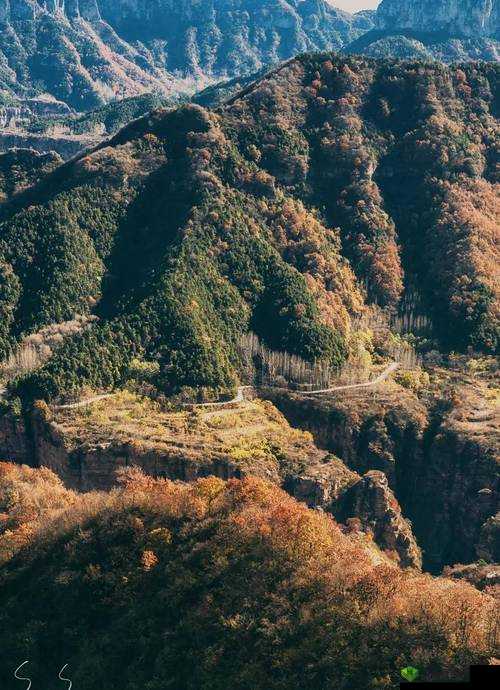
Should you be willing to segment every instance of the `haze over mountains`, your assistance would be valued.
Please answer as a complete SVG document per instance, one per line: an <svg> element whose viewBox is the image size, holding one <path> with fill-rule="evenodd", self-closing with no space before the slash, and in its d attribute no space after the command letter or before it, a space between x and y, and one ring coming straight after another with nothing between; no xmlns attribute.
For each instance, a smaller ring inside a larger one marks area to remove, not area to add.
<svg viewBox="0 0 500 690"><path fill-rule="evenodd" d="M500 4L497 0L383 0L379 6L374 18L376 28L348 47L350 51L359 52L376 57L393 57L409 59L437 60L445 62L455 62L469 60L499 60Z"/></svg>
<svg viewBox="0 0 500 690"><path fill-rule="evenodd" d="M447 32L450 36L475 37L483 36L498 37L500 32L500 2L496 0L383 0L380 5L376 17L377 28L418 29L422 31L435 32L440 31Z"/></svg>
<svg viewBox="0 0 500 690"><path fill-rule="evenodd" d="M78 111L87 110L113 98L128 96L154 89L167 93L193 90L196 85L252 72L305 51L339 48L372 27L368 17L354 17L334 8L324 0L291 0L285 3L274 0L207 0L203 2L159 0L126 2L122 0L73 0L64 3L57 0L1 0L0 79L4 86L18 95L46 92Z"/></svg>
<svg viewBox="0 0 500 690"><path fill-rule="evenodd" d="M474 0L466 2L383 1L376 11L364 11L353 15L338 9L328 0L207 0L202 2L158 0L148 2L117 0L49 0L0 0L0 149L31 147L43 152L54 149L67 157L96 142L157 104L173 104L216 82L234 80L227 86L204 98L203 104L212 104L237 91L252 75L305 51L344 50L374 57L450 61L475 59L498 60L498 4ZM93 113L78 121L76 113ZM115 107L115 103L128 98L124 106Z"/></svg>

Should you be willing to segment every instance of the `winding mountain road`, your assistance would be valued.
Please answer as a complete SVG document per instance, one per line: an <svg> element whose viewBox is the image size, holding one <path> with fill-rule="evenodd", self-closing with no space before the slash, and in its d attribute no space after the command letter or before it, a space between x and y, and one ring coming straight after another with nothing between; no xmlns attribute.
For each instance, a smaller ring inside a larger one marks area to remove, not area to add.
<svg viewBox="0 0 500 690"><path fill-rule="evenodd" d="M312 391L300 391L300 395L310 396L326 394L348 390L353 390L373 387L383 382L389 377L391 373L398 369L400 365L398 362L392 362L381 374L374 379L363 383L344 385ZM253 387L251 386L239 386L235 397L229 401L211 402L190 405L188 406L198 408L209 407L222 407L240 403L244 401L244 391ZM55 406L56 410L78 409L109 398L114 397L117 393L106 393L73 403ZM0 399L6 393L6 388L0 388Z"/></svg>
<svg viewBox="0 0 500 690"><path fill-rule="evenodd" d="M367 382L356 384L343 385L330 388L313 391L306 391L301 393L304 395L314 395L325 394L345 390L349 390L367 388L375 386L387 379L391 373L399 368L400 364L397 362L393 362L376 378Z"/></svg>
<svg viewBox="0 0 500 690"><path fill-rule="evenodd" d="M353 390L373 387L383 382L389 377L391 373L398 369L401 365L397 362L393 362L387 366L381 374L374 379L367 382L337 386L329 388L312 391L299 391L300 394L306 396L326 394L346 390ZM244 390L252 388L252 386L238 386L236 397L229 401L204 403L195 405L193 407L220 407L244 401Z"/></svg>
<svg viewBox="0 0 500 690"><path fill-rule="evenodd" d="M105 399L113 397L118 393L108 393L95 396L78 402L55 406L55 409L61 410L68 409L75 409L86 406Z"/></svg>
<svg viewBox="0 0 500 690"><path fill-rule="evenodd" d="M236 396L232 399L228 401L216 402L211 402L196 404L192 407L211 407L224 406L242 402L244 401L244 390L252 388L252 386L238 386Z"/></svg>

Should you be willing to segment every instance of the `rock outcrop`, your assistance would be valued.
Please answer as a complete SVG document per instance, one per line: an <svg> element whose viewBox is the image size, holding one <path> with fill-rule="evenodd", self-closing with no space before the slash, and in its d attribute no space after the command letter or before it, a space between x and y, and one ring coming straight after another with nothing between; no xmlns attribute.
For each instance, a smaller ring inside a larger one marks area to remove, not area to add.
<svg viewBox="0 0 500 690"><path fill-rule="evenodd" d="M347 523L358 520L363 529L373 536L374 540L382 550L396 555L402 567L422 568L422 556L409 523L403 516L399 505L393 493L389 487L386 475L379 471L370 471L346 491L342 497L335 513L340 522Z"/></svg>
<svg viewBox="0 0 500 690"><path fill-rule="evenodd" d="M376 14L376 26L381 29L412 29L420 31L437 32L441 31L451 36L467 37L498 36L500 31L500 0L383 0Z"/></svg>
<svg viewBox="0 0 500 690"><path fill-rule="evenodd" d="M65 0L0 0L0 87L22 97L35 93L45 92L81 112L117 98L136 95L146 91L173 92L192 92L196 87L226 78L247 74L305 51L339 48L371 28L370 14L354 16L336 9L324 0L185 0Z"/></svg>
<svg viewBox="0 0 500 690"><path fill-rule="evenodd" d="M434 60L448 63L474 60L500 61L500 0L383 0L378 9L375 18L375 29L362 36L348 48L349 52L361 53L372 57Z"/></svg>
<svg viewBox="0 0 500 690"><path fill-rule="evenodd" d="M429 423L427 409L410 392L402 390L397 397L390 393L386 395L380 394L374 399L370 394L355 396L340 396L336 399L331 398L305 399L297 394L268 389L265 393L285 416L292 425L310 432L318 446L335 454L352 470L360 474L373 470L383 471L388 478L391 488L396 489L398 484L398 473L402 464L410 458L420 458L425 430Z"/></svg>

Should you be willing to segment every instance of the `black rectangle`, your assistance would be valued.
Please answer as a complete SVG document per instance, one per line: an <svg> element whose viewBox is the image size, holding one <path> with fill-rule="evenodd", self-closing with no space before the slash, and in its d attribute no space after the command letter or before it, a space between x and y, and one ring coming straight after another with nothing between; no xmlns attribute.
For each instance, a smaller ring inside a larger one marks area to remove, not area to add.
<svg viewBox="0 0 500 690"><path fill-rule="evenodd" d="M413 683L405 682L400 684L400 688L413 688L413 690L497 690L500 686L500 666L495 665L489 666L475 666L471 667L470 678L470 682L449 682L427 683L421 681Z"/></svg>
<svg viewBox="0 0 500 690"><path fill-rule="evenodd" d="M412 687L415 690L471 690L472 687L470 683L465 682L463 683L446 682L430 683L417 682L413 683L402 683L399 688L404 688L407 690Z"/></svg>
<svg viewBox="0 0 500 690"><path fill-rule="evenodd" d="M491 665L489 666L475 666L471 667L471 680L473 683L490 682L495 682L497 688L500 686L500 665Z"/></svg>

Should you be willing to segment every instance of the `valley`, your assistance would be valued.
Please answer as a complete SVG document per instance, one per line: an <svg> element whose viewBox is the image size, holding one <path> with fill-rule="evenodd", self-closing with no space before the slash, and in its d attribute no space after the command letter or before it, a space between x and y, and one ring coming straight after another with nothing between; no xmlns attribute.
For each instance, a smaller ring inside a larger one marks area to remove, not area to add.
<svg viewBox="0 0 500 690"><path fill-rule="evenodd" d="M0 141L9 149L0 155L0 688L16 690L18 662L34 686L52 689L61 665L79 690L397 690L408 669L425 683L467 680L470 665L499 665L500 534L499 235L500 223L498 3L490 0L403 1L383 0L377 10L350 15L321 0L153 0L0 0Z"/></svg>
<svg viewBox="0 0 500 690"><path fill-rule="evenodd" d="M349 384L319 393L281 388L240 387L237 397L227 402L194 404L155 400L130 391L84 398L81 402L57 406L37 403L32 411L16 419L15 412L5 412L0 425L0 454L27 465L51 469L68 488L79 491L112 490L122 469L137 468L149 476L189 482L212 475L224 479L257 476L281 486L300 501L329 512L346 525L358 519L359 529L373 535L382 550L392 553L403 563L421 566L418 544L424 549L424 566L436 573L448 565L472 563L485 557L483 534L498 508L499 481L500 413L492 360L479 376L462 367L452 370L431 368L422 388L407 388L423 377L420 369L394 373L395 365L386 366L370 383ZM372 502L370 484L380 481L385 508ZM498 562L498 533L491 543L488 562Z"/></svg>
<svg viewBox="0 0 500 690"><path fill-rule="evenodd" d="M109 141L63 165L55 158L13 153L2 157L5 203L0 208L4 373L1 455L9 459L52 469L72 491L112 490L118 469L136 466L151 476L193 481L212 474L224 479L255 475L279 485L310 506L329 511L345 524L356 518L399 562L422 563L431 572L480 559L482 531L498 510L498 420L494 360L497 349L498 290L491 271L497 262L498 186L495 158L498 138L496 67L389 66L362 58L325 55L291 60L212 112L195 104L157 110L127 126ZM380 492L383 507L378 518L376 505L353 496ZM35 259L44 261L42 280Z"/></svg>
<svg viewBox="0 0 500 690"><path fill-rule="evenodd" d="M303 52L333 50L373 57L454 63L483 60L494 62L500 61L498 2L471 0L473 9L460 2L450 3L449 12L423 0L383 0L377 10L365 10L352 14L336 8L333 2L310 0L206 0L202 6L155 0L148 9L143 3L120 0L73 0L69 2L26 0L1 0L0 13L0 152L14 147L31 148L41 153L55 151L65 160L114 134L121 126L160 105L174 107L188 100L211 106L226 100L246 85L256 81L275 66Z"/></svg>

